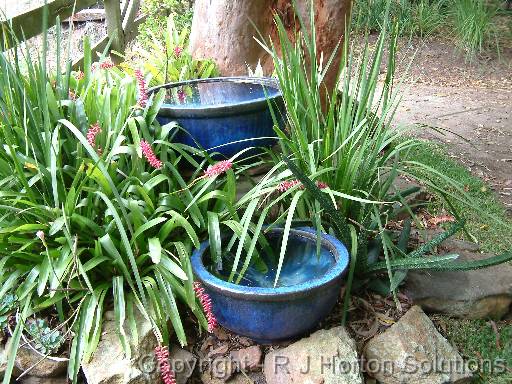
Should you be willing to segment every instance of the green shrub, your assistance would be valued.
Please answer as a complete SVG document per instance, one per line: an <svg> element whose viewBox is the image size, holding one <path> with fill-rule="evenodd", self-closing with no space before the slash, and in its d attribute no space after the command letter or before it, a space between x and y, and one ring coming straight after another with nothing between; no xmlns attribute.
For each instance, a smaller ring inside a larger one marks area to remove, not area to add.
<svg viewBox="0 0 512 384"><path fill-rule="evenodd" d="M406 0L397 0L392 2L388 17L397 24L400 35L407 36L416 36L425 37L439 32L446 19L446 0L420 0L416 1ZM355 0L352 19L355 26L355 31L362 31L367 30L371 32L379 32L385 22L387 0Z"/></svg>
<svg viewBox="0 0 512 384"><path fill-rule="evenodd" d="M72 72L70 66L56 69L53 75L46 74L46 49L40 53L40 60L33 62L28 47L21 57L15 50L0 55L0 230L0 319L3 324L14 313L16 325L10 336L15 349L20 342L28 316L58 313L59 322L68 324L72 332L68 373L70 379L76 383L80 364L91 357L101 336L104 311L113 308L121 342L129 358L130 352L127 333L133 332L134 311L138 310L149 320L160 343L168 343L170 322L179 342L184 346L186 338L177 303L179 299L197 317L199 324L206 328L207 323L193 290L193 278L189 261L191 249L199 246L199 239L207 236L207 212L219 206L219 210L232 203L228 197L219 202L215 193L198 200L193 195L218 189L222 196L234 196L232 176L220 180L199 178L193 183L178 172L177 165L190 162L196 170L190 177L197 177L206 161L198 163L202 153L167 141L176 124L161 127L154 119L164 97L163 91L146 99L142 93L145 87L141 75L137 80L106 59L91 65L90 44L86 38L84 72ZM5 376L7 381L12 373L15 354L10 354ZM57 339L50 337L49 351L54 349ZM229 180L229 193L222 190Z"/></svg>
<svg viewBox="0 0 512 384"><path fill-rule="evenodd" d="M451 34L455 40L458 47L470 58L477 54L493 48L499 51L499 43L500 37L495 22L498 6L494 1L488 2L484 0L392 0L389 14L386 14L386 6L387 0L355 0L352 18L356 31L362 31L377 32L381 30L387 16L398 25L399 34L407 37L416 36L425 37L442 33Z"/></svg>
<svg viewBox="0 0 512 384"><path fill-rule="evenodd" d="M159 41L164 41L167 20L170 15L174 18L178 30L185 30L189 31L191 26L193 13L193 0L144 0L142 4L142 12L147 15L146 19L139 27L139 34L136 39L141 45L147 48L151 45L155 36Z"/></svg>
<svg viewBox="0 0 512 384"><path fill-rule="evenodd" d="M151 34L151 41L147 43L149 49L141 48L137 50L137 57L136 57L122 65L128 72L132 72L137 68L142 67L147 72L151 74L150 81L151 86L159 85L171 82L175 82L200 78L214 77L218 75L218 71L215 63L210 59L194 59L188 50L187 46L188 30L184 29L179 30L175 25L173 16L169 16L165 30L166 32L162 40Z"/></svg>
<svg viewBox="0 0 512 384"><path fill-rule="evenodd" d="M482 0L458 0L453 3L452 14L454 31L459 48L463 50L468 58L485 51L491 47L495 47L499 52L499 46L497 30L493 19L497 11L497 7Z"/></svg>
<svg viewBox="0 0 512 384"><path fill-rule="evenodd" d="M280 250L276 284L286 248L288 232L294 220L306 220L313 223L318 231L332 232L351 249L351 264L346 293L349 294L353 278L356 274L361 285L372 273L385 273L388 280L387 291L394 291L403 280L408 269L459 270L481 268L512 260L512 251L485 260L463 263L454 261L458 255L423 256L435 250L435 246L464 227L464 220L454 208L453 213L460 221L431 241L409 252L407 245L412 220L422 227L405 198L417 189L396 190L393 186L398 175L413 177L439 194L482 213L465 192L461 184L432 167L419 161L408 160L404 154L423 143L406 137L403 130L391 127L400 96L400 85L394 75L398 26L394 26L390 34L384 26L374 49L366 39L361 57L355 58L346 39L341 49L322 61L317 51L314 24L314 14L312 10L310 21L311 29L305 29L303 21L301 33L291 39L281 20L276 18L278 46L261 44L272 56L286 107L287 129L283 132L275 125L283 158L273 154L272 170L245 198L252 203L264 199L266 203L263 210L258 211L260 225L268 217L272 225L284 225L284 237ZM410 218L399 237L387 226L400 212L409 214ZM325 88L323 80L328 70L337 70L337 86L324 97ZM389 51L386 78L380 84L379 77L385 50ZM335 54L341 54L339 68L329 69ZM281 193L273 199L265 199L268 192L277 190ZM424 171L424 176L419 178L420 171ZM371 277L372 284L378 279Z"/></svg>

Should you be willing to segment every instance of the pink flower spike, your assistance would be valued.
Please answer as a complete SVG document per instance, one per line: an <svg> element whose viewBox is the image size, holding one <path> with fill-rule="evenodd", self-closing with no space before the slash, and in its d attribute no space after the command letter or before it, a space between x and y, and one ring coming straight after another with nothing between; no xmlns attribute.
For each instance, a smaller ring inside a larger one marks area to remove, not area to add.
<svg viewBox="0 0 512 384"><path fill-rule="evenodd" d="M316 186L320 189L324 189L329 188L328 184L325 183L321 181L317 181L316 184Z"/></svg>
<svg viewBox="0 0 512 384"><path fill-rule="evenodd" d="M75 79L78 80L83 79L85 75L83 71L78 71L75 75Z"/></svg>
<svg viewBox="0 0 512 384"><path fill-rule="evenodd" d="M181 55L183 51L183 48L179 46L176 46L173 50L174 56L177 58L179 58Z"/></svg>
<svg viewBox="0 0 512 384"><path fill-rule="evenodd" d="M97 122L96 124L92 125L87 132L86 137L89 144L94 148L96 147L96 136L102 132L101 128Z"/></svg>
<svg viewBox="0 0 512 384"><path fill-rule="evenodd" d="M302 189L304 188L301 183L300 181L295 179L295 180L288 181L284 181L280 183L277 187L278 191L281 192L285 192L290 189L297 185L300 185L301 190Z"/></svg>
<svg viewBox="0 0 512 384"><path fill-rule="evenodd" d="M212 333L217 326L217 321L213 312L213 308L211 300L209 296L199 282L194 282L194 290L199 300L207 319L208 325L208 332Z"/></svg>
<svg viewBox="0 0 512 384"><path fill-rule="evenodd" d="M145 108L148 100L146 82L144 76L141 70L137 69L135 71L135 76L137 80L138 87L139 93L138 103L140 107Z"/></svg>
<svg viewBox="0 0 512 384"><path fill-rule="evenodd" d="M154 351L160 368L160 373L162 380L163 384L176 384L175 374L170 365L169 360L169 352L167 346L157 346Z"/></svg>
<svg viewBox="0 0 512 384"><path fill-rule="evenodd" d="M150 145L147 141L143 140L142 140L140 144L140 147L144 156L151 166L157 169L161 168L163 164L156 156L153 151Z"/></svg>
<svg viewBox="0 0 512 384"><path fill-rule="evenodd" d="M100 66L101 69L109 69L114 67L115 66L113 62L109 59L107 59L101 63Z"/></svg>
<svg viewBox="0 0 512 384"><path fill-rule="evenodd" d="M219 175L226 172L230 169L232 168L233 164L231 161L227 160L222 160L224 161L220 161L213 165L208 166L207 170L206 170L204 175L209 178L211 178Z"/></svg>

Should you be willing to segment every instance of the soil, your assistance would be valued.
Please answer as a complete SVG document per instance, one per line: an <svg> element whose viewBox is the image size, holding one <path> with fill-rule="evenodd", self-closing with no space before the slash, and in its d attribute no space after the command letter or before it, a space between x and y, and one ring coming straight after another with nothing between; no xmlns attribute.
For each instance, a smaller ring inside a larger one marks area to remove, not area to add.
<svg viewBox="0 0 512 384"><path fill-rule="evenodd" d="M453 42L432 39L431 41L413 41L402 44L401 56L406 57L416 51L415 57L406 80L403 99L396 116L398 124L416 126L414 135L443 143L449 154L467 167L472 173L488 182L508 209L512 211L512 108L512 46L508 48L503 47L500 55L480 57L469 63L465 59L463 55L454 51Z"/></svg>

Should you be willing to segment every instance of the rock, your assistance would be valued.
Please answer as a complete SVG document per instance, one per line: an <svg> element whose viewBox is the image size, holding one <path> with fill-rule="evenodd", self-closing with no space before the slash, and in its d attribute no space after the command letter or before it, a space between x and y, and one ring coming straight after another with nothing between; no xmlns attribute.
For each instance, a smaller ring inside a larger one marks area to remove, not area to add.
<svg viewBox="0 0 512 384"><path fill-rule="evenodd" d="M211 359L212 359L216 357L224 355L228 352L229 348L229 344L225 343L227 344L222 344L218 347L212 350L208 353L208 357Z"/></svg>
<svg viewBox="0 0 512 384"><path fill-rule="evenodd" d="M430 312L443 313L458 317L473 319L488 318L499 319L507 313L512 302L512 265L507 263L496 266L472 271L409 271L403 292L411 298L413 302ZM492 256L477 252L479 246L458 240L450 240L445 242L439 247L439 254L456 253L460 255L458 261L480 260Z"/></svg>
<svg viewBox="0 0 512 384"><path fill-rule="evenodd" d="M45 378L33 376L25 376L18 381L22 384L67 384L67 377L49 378Z"/></svg>
<svg viewBox="0 0 512 384"><path fill-rule="evenodd" d="M213 330L213 334L217 337L217 339L221 341L225 341L229 340L229 336L225 329L219 326Z"/></svg>
<svg viewBox="0 0 512 384"><path fill-rule="evenodd" d="M170 364L174 371L177 384L185 384L192 374L196 366L197 362L197 357L192 353L181 348L177 346L173 346L170 350Z"/></svg>
<svg viewBox="0 0 512 384"><path fill-rule="evenodd" d="M257 382L251 375L247 376L241 373L237 374L225 382L223 379L216 378L212 376L209 372L205 372L201 374L201 380L203 384L253 384Z"/></svg>
<svg viewBox="0 0 512 384"><path fill-rule="evenodd" d="M309 384L362 384L357 352L355 343L343 327L337 327L327 330L320 330L314 333L310 337L304 338L284 348L272 351L265 356L264 367L265 378L268 384L294 384L298 383Z"/></svg>
<svg viewBox="0 0 512 384"><path fill-rule="evenodd" d="M239 371L252 371L256 370L260 368L260 364L262 357L262 351L260 345L255 345L250 347L230 352L230 356L232 360L236 365Z"/></svg>
<svg viewBox="0 0 512 384"><path fill-rule="evenodd" d="M208 371L208 373L212 378L221 379L222 381L226 381L232 377L235 372L235 367L230 357L219 357L211 361Z"/></svg>
<svg viewBox="0 0 512 384"><path fill-rule="evenodd" d="M0 379L3 379L7 365L7 354L5 353L5 349L4 345L0 344Z"/></svg>
<svg viewBox="0 0 512 384"><path fill-rule="evenodd" d="M66 372L68 364L68 358L54 357L49 356L45 358L43 355L35 351L32 348L28 347L20 347L17 352L15 363L16 368L20 371L23 372L30 368L29 374L32 376L47 378L48 377L58 377Z"/></svg>
<svg viewBox="0 0 512 384"><path fill-rule="evenodd" d="M442 243L439 247L442 250L447 253L455 253L464 251L471 252L477 252L480 250L480 246L476 243L465 241L452 238L449 238Z"/></svg>
<svg viewBox="0 0 512 384"><path fill-rule="evenodd" d="M137 341L134 343L131 337L130 332L127 325L125 331L130 340L131 352L131 359L126 358L124 351L118 337L116 321L112 320L113 316L106 312L105 319L103 323L103 332L99 344L90 361L82 363L82 368L87 380L87 384L145 384L149 382L158 382L159 378L159 373L154 354L154 349L157 345L157 341L152 329L150 322L145 319L139 311L135 311L135 322L137 326Z"/></svg>
<svg viewBox="0 0 512 384"><path fill-rule="evenodd" d="M442 384L447 383L460 384L470 382L472 374L456 349L437 331L432 322L424 313L419 306L414 306L396 323L383 333L375 337L368 342L364 350L366 361L366 372L383 384L407 383L412 384Z"/></svg>
<svg viewBox="0 0 512 384"><path fill-rule="evenodd" d="M250 339L246 337L238 337L238 342L243 346L247 347L255 344L254 343L251 339Z"/></svg>

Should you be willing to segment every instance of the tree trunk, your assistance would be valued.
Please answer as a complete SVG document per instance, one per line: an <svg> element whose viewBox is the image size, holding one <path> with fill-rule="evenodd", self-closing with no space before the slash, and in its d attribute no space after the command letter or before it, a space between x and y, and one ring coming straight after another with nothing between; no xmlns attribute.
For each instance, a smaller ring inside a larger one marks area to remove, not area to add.
<svg viewBox="0 0 512 384"><path fill-rule="evenodd" d="M297 27L299 22L294 19L294 13L291 0L196 0L190 40L190 50L196 58L213 58L218 65L221 74L225 76L247 74L247 65L254 68L260 59L266 74L272 72L272 59L255 40L254 36L259 37L258 30L267 40L269 36L277 45L276 29L273 19L274 12L280 16L288 30L292 33ZM350 15L351 0L313 0L315 5L315 22L317 34L317 45L318 53L323 52L324 60L328 59L338 43L343 41L346 23ZM340 58L339 53L333 62L330 71L326 77L325 84L328 90L333 89ZM297 0L298 10L304 20L309 22L310 0Z"/></svg>

